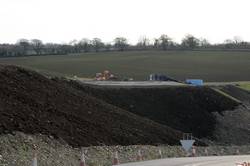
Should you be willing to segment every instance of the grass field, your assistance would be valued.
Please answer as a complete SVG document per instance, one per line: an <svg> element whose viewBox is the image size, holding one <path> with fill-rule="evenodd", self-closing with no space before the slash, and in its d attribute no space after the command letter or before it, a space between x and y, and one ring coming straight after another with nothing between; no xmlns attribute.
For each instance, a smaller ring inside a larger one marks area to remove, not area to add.
<svg viewBox="0 0 250 166"><path fill-rule="evenodd" d="M240 85L239 86L239 87L244 89L250 91L250 82L240 82L236 84Z"/></svg>
<svg viewBox="0 0 250 166"><path fill-rule="evenodd" d="M80 77L94 77L95 73L100 72L106 69L121 77L131 77L137 80L147 80L149 73L162 73L181 80L188 78L200 78L206 81L250 81L250 52L233 52L211 51L154 51L138 51L140 52L131 51L129 52L113 52L91 53L76 55L64 55L42 56L37 56L14 58L1 58L0 63L5 64L13 64L35 69L42 72L47 72L60 75L69 76L76 75Z"/></svg>

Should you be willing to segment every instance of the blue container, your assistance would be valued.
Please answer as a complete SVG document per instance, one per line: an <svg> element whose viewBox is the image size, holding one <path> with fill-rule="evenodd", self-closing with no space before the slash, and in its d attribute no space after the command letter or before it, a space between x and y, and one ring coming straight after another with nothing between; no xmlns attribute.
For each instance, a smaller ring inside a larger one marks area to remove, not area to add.
<svg viewBox="0 0 250 166"><path fill-rule="evenodd" d="M202 86L203 84L203 80L199 79L188 79L187 78L186 83L189 84L196 86Z"/></svg>

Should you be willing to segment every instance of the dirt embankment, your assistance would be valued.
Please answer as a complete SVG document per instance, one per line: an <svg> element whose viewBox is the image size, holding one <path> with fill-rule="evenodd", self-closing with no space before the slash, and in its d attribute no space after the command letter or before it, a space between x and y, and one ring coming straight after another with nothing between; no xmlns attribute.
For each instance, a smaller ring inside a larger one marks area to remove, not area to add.
<svg viewBox="0 0 250 166"><path fill-rule="evenodd" d="M72 146L108 145L163 144L175 145L179 144L179 140L182 136L182 132L192 132L196 137L221 143L230 144L239 144L239 139L241 144L250 144L249 123L250 111L246 109L238 111L238 107L239 103L223 95L208 87L178 87L156 88L107 88L83 85L72 81L61 79L49 79L35 72L12 66L0 66L0 134L11 133L15 131L19 131L30 134L35 134L40 133L46 135L50 135L58 139L62 139ZM237 123L237 121L244 119L241 123ZM245 94L243 100L247 100Z"/></svg>
<svg viewBox="0 0 250 166"><path fill-rule="evenodd" d="M250 105L250 92L246 90L240 88L232 85L229 85L225 86L217 87L220 89L224 92L239 100L243 103L247 105Z"/></svg>
<svg viewBox="0 0 250 166"><path fill-rule="evenodd" d="M223 144L230 144L243 145L250 144L250 92L232 85L228 85L226 86L222 86L216 87L216 88L238 100L242 103L242 105L236 109L232 111L225 111L221 114L219 114L215 113L214 116L215 114L217 120L215 134L215 138L217 142L221 142Z"/></svg>
<svg viewBox="0 0 250 166"><path fill-rule="evenodd" d="M108 87L86 86L77 86L84 92L94 96L116 106L138 115L148 118L162 124L184 132L190 132L199 138L204 138L213 139L216 123L216 116L214 116L213 111L222 114L223 111L235 109L239 104L233 100L218 93L208 87L178 87L156 88L114 88Z"/></svg>
<svg viewBox="0 0 250 166"><path fill-rule="evenodd" d="M14 131L19 131L31 134L40 133L46 135L50 135L56 138L65 140L69 144L75 146L104 145L114 145L118 144L122 145L143 144L171 144L169 145L179 144L179 139L182 133L165 126L161 125L148 119L137 116L122 109L111 105L71 86L61 83L56 79L49 79L35 72L12 66L0 66L0 134L12 133Z"/></svg>

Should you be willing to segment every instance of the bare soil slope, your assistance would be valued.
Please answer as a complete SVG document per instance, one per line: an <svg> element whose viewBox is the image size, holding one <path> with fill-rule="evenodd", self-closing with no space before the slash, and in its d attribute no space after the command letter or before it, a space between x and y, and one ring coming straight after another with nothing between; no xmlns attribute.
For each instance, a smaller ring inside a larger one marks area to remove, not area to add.
<svg viewBox="0 0 250 166"><path fill-rule="evenodd" d="M199 138L213 139L217 120L214 111L220 115L223 115L223 111L229 110L233 110L240 104L235 101L219 93L208 87L176 87L154 88L114 88L110 87L84 86L79 86L83 91L103 100L111 104L136 114L150 119L162 124L184 132L190 132Z"/></svg>
<svg viewBox="0 0 250 166"><path fill-rule="evenodd" d="M217 121L214 133L214 139L217 143L225 145L231 144L232 145L250 145L250 121L249 123L250 117L250 110L243 107L240 107L233 111L224 111L222 115L215 113L215 114Z"/></svg>
<svg viewBox="0 0 250 166"><path fill-rule="evenodd" d="M64 140L71 145L76 146L103 145L114 145L118 144L122 145L141 144L179 144L179 139L182 133L147 119L143 118L111 105L86 93L64 83L58 79L49 79L35 72L13 66L0 66L0 134L11 133L14 131L19 131L32 134L37 133L41 133L45 135L50 135Z"/></svg>
<svg viewBox="0 0 250 166"><path fill-rule="evenodd" d="M241 101L242 102L242 106L238 107L238 108L232 111L224 111L222 115L215 113L214 116L215 114L217 120L215 134L215 139L219 142L226 144L230 143L233 144L241 145L250 144L250 92L235 86L229 85L225 86L216 87L218 88L224 92Z"/></svg>
<svg viewBox="0 0 250 166"><path fill-rule="evenodd" d="M219 87L222 91L228 94L241 101L243 101L241 102L247 105L250 105L250 92L246 90L240 88L232 85L229 85L225 86Z"/></svg>

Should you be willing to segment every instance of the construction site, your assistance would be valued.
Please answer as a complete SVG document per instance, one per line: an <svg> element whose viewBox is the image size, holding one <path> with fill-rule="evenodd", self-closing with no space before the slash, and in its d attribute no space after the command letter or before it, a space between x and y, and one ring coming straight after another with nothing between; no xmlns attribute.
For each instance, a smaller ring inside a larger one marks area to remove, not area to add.
<svg viewBox="0 0 250 166"><path fill-rule="evenodd" d="M89 83L79 80L45 76L33 71L19 67L0 65L0 123L1 143L0 152L1 156L0 164L13 165L27 165L32 159L35 151L38 156L38 161L43 165L76 165L80 159L80 150L84 147L89 165L110 165L115 152L118 151L122 162L136 161L136 155L139 149L145 155L144 160L159 158L159 148L164 157L171 157L186 156L185 151L181 148L180 141L185 133L192 133L197 149L197 155L249 154L250 138L249 122L250 116L250 92L233 85L214 85L192 86L181 83L158 85L139 86L140 82L131 86L117 86L110 83L109 86ZM115 75L108 72L104 73L109 78L115 79ZM101 158L105 158L105 162L99 162ZM98 79L104 77L97 74ZM64 158L70 158L67 162ZM58 159L63 160L55 163ZM154 153L156 155L148 155Z"/></svg>
<svg viewBox="0 0 250 166"><path fill-rule="evenodd" d="M31 146L26 144L24 138L27 138L26 142L34 142L36 136L44 141L44 138L50 144L59 141L63 146L75 148L99 146L129 146L133 145L170 146L180 146L180 141L184 133L192 133L195 141L195 146L202 147L214 147L221 146L226 147L243 146L250 144L249 120L250 116L249 106L250 100L250 92L233 85L223 85L217 86L213 85L195 86L190 86L178 84L159 86L119 86L91 84L64 78L50 78L30 70L14 66L8 66L0 65L0 132L3 137L7 136L20 141L21 138L23 146ZM10 153L15 153L11 147L0 149L0 154L4 159L5 150L10 148ZM35 150L31 147L30 151L24 151L25 154ZM185 152L181 150L179 155L182 156ZM213 154L219 155L219 152L214 151ZM23 133L20 137L17 132ZM41 150L44 147L36 147ZM244 153L250 152L244 149ZM16 158L19 163L20 159ZM35 142L33 146L37 146Z"/></svg>

